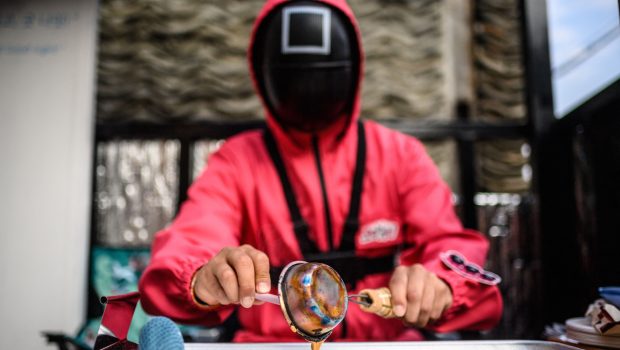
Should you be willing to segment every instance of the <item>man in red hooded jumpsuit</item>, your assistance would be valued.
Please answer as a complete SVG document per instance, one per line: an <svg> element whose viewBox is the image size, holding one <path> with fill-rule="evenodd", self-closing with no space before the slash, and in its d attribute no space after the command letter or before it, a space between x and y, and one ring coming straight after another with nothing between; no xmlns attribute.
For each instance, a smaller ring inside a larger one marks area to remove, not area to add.
<svg viewBox="0 0 620 350"><path fill-rule="evenodd" d="M241 328L235 335L234 341L298 341L302 338L292 333L278 305L257 303L255 293L276 292L273 286L282 267L295 260L322 261L338 270L353 294L364 288L390 287L396 318L387 320L349 306L345 321L335 329L329 340L422 340L419 327L438 332L489 329L500 320L503 302L492 274L482 270L489 244L480 233L463 228L453 209L451 193L419 141L370 121L359 121L363 58L359 30L352 12L344 0L302 1L268 0L256 20L249 49L249 62L255 86L265 106L267 129L246 132L231 138L209 160L208 167L189 189L189 198L172 224L154 237L151 261L139 284L144 309L150 313L164 315L182 323L209 325L221 323L237 308Z"/></svg>

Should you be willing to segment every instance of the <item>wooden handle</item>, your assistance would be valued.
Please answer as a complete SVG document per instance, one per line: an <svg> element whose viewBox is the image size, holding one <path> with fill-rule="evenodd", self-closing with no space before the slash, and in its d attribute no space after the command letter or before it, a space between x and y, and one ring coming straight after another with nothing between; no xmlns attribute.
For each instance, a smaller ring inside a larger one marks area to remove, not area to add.
<svg viewBox="0 0 620 350"><path fill-rule="evenodd" d="M393 312L391 298L391 291L386 287L376 289L367 289L361 290L359 294L366 296L370 299L371 303L369 306L361 305L359 306L363 311L376 314L384 318L395 318L396 316Z"/></svg>

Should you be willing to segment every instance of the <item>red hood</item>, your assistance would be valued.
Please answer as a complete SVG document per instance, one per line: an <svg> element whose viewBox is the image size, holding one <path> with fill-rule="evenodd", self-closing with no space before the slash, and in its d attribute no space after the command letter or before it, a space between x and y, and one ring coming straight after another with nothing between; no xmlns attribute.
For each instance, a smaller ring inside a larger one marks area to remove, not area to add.
<svg viewBox="0 0 620 350"><path fill-rule="evenodd" d="M254 45L258 27L266 17L270 13L278 6L291 0L267 0L258 15L254 23L251 36L248 52L248 60L251 76L255 90L261 99L268 126L279 140L291 142L290 146L302 146L307 144L310 140L312 134L298 131L287 130L286 133L281 126L272 115L261 92L257 82L256 74L253 57ZM363 54L361 36L358 24L351 9L345 0L315 0L331 6L333 8L342 12L350 21L356 33L359 51L358 78L351 115L347 118L340 122L335 123L328 128L318 133L320 138L332 138L349 130L355 125L355 121L359 118L360 110L360 96L364 58Z"/></svg>

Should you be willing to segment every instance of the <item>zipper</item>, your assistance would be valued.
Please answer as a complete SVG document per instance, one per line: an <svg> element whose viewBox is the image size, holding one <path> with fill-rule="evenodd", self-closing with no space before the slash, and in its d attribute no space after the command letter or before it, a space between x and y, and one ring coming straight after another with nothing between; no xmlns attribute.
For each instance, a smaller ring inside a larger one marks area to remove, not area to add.
<svg viewBox="0 0 620 350"><path fill-rule="evenodd" d="M319 149L318 137L313 135L312 142L315 160L321 185L322 195L324 207L326 227L328 238L328 243L329 251L333 251L333 237L331 217L328 199L324 176L321 164Z"/></svg>

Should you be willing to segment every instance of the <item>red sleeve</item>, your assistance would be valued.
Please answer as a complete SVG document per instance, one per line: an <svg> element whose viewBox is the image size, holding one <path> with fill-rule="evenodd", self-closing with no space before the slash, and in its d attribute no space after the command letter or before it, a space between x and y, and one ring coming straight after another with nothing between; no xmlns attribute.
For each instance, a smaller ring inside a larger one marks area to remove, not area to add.
<svg viewBox="0 0 620 350"><path fill-rule="evenodd" d="M190 285L193 273L224 247L239 245L242 222L241 215L241 202L238 185L235 179L235 163L234 152L225 144L221 150L210 157L207 169L203 173L192 185L188 192L188 199L171 225L160 232L156 234L152 247L151 261L140 279L139 286L142 305L146 312L155 315L162 315L182 323L209 325L220 323L232 313L232 307L206 308L197 304L192 298Z"/></svg>
<svg viewBox="0 0 620 350"><path fill-rule="evenodd" d="M492 328L501 318L503 303L499 289L495 286L489 286L461 276L444 265L439 256L442 251L455 250L461 253L468 260L483 267L489 244L485 237L478 232L464 228L454 211L451 191L442 179L435 165L420 142L414 139L407 139L402 142L398 150L401 161L397 177L399 181L398 185L405 221L405 238L408 248L401 255L400 263L404 265L420 263L433 272L450 286L453 294L453 303L450 309L445 312L441 320L428 328L440 332L448 332L458 330L479 330Z"/></svg>

